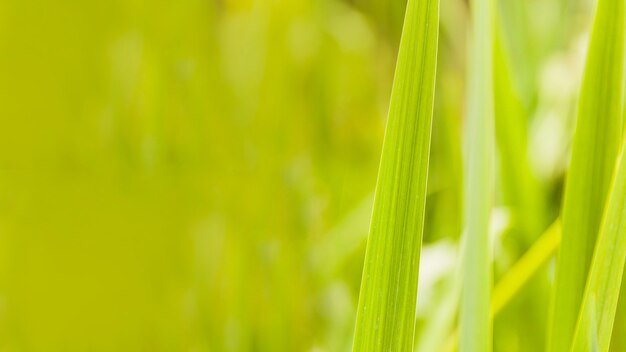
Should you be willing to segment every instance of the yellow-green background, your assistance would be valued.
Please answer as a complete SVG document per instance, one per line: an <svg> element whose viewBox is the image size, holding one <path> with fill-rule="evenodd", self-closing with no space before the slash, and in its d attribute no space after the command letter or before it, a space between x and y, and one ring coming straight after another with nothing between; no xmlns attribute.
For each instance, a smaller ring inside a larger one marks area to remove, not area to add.
<svg viewBox="0 0 626 352"><path fill-rule="evenodd" d="M365 241L405 1L380 0L114 0L102 1L0 0L0 351L346 351L350 349ZM510 0L506 43L518 100L528 113L529 157L537 178L546 222L557 212L586 33L592 12L587 1ZM466 0L442 0L439 63L425 245L446 249L425 266L442 269L420 297L420 328L436 315L443 289L438 283L453 274L451 266L460 232L463 106L468 9ZM495 348L506 339L506 351L529 351L544 344L544 312L527 313L524 301L540 307L548 300L531 292L528 299L518 301L495 325ZM497 249L496 269L503 273L529 244L522 233L528 229L515 222L515 199L507 196L507 182L501 182L498 205L505 215L503 237Z"/></svg>

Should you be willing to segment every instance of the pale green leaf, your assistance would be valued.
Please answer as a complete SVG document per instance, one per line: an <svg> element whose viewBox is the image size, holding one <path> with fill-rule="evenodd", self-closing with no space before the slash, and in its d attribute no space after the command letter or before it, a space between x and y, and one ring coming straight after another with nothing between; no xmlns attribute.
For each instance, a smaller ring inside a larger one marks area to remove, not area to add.
<svg viewBox="0 0 626 352"><path fill-rule="evenodd" d="M492 283L491 260L492 255L489 237L489 222L492 199L494 127L493 86L493 67L492 63L493 43L494 5L492 0L477 0L472 3L472 38L469 58L466 127L466 163L464 192L464 222L465 230L464 239L463 289L460 310L460 352L491 351L491 323L489 313L491 287Z"/></svg>

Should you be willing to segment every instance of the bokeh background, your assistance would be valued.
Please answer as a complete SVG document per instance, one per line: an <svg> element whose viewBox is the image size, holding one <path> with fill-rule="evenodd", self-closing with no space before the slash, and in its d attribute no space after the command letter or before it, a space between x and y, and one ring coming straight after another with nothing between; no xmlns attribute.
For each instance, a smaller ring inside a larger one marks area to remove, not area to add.
<svg viewBox="0 0 626 352"><path fill-rule="evenodd" d="M350 351L362 264L393 73L406 0L116 0L100 1L0 0L0 351ZM499 177L493 221L496 281L558 214L588 31L594 4L585 0L502 0L498 2L498 51L506 65L497 66L497 107L507 118L498 122ZM456 306L455 268L461 231L464 87L470 0L442 0L437 84L425 236L420 279L416 348L426 351L440 350L452 332ZM552 263L495 319L495 351L538 351L543 347Z"/></svg>

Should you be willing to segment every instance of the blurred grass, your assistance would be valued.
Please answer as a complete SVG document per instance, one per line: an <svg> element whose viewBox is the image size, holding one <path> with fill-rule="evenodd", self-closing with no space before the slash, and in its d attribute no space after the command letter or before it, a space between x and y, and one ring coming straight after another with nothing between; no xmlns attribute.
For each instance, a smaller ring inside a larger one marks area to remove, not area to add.
<svg viewBox="0 0 626 352"><path fill-rule="evenodd" d="M357 0L251 0L109 1L105 2L0 0L0 351L346 351L350 348L368 226L405 1ZM558 213L571 140L575 105L593 4L589 1L501 1L500 15L507 19L501 47L510 73L510 108L524 111L517 117L528 139L506 149L527 157L528 165L518 165L533 188L532 198L546 208L534 215L527 191L514 199L516 185L495 181L496 200L489 227L493 227L495 280L508 271L548 223ZM417 310L418 335L434 322L435 336L449 336L455 307L454 268L462 226L463 135L467 31L470 25L468 2L454 0L441 3L440 41L424 237ZM515 299L494 322L494 351L530 351L544 339L538 330L517 328L545 324L541 315L526 315L527 307L545 305L545 287L553 278L554 262Z"/></svg>
<svg viewBox="0 0 626 352"><path fill-rule="evenodd" d="M492 262L493 252L489 226L494 199L494 171L493 151L495 142L494 123L494 62L493 58L496 20L495 11L495 0L479 0L472 3L470 14L471 20L467 73L466 114L464 142L465 160L463 213L464 233L462 240L463 261L462 268L462 276L463 284L459 316L459 351L464 352L482 351L489 352L493 350L492 334L493 325L489 310L493 278Z"/></svg>
<svg viewBox="0 0 626 352"><path fill-rule="evenodd" d="M325 240L326 233L372 191L381 140L393 61L393 45L383 29L378 30L355 8L339 2L176 2L116 1L98 4L75 1L26 3L2 1L0 43L0 175L3 202L1 207L0 348L12 350L279 350L302 350L318 344L336 349L350 343L358 280L340 281L318 275L306 259L311 245Z"/></svg>

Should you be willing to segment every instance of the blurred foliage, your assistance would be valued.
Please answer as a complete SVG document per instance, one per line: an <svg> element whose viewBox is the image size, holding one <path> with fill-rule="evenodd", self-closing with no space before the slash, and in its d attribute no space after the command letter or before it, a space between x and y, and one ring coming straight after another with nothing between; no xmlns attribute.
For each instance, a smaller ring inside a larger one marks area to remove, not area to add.
<svg viewBox="0 0 626 352"><path fill-rule="evenodd" d="M0 351L347 351L351 345L366 237L405 2L374 0L187 0L35 1L1 0L0 5ZM591 10L588 1L501 0L502 46L509 63L512 107L523 129L518 137L526 147L514 153L528 154L523 185L497 181L498 204L491 219L496 241L496 282L558 214ZM441 2L441 34L428 197L417 314L419 327L427 329L435 318L454 311L448 289L455 273L456 244L461 232L462 129L468 2L461 0ZM544 347L546 310L526 308L547 306L551 267L531 282L494 322L495 351L535 351ZM499 153L500 175L511 174L508 154ZM446 337L451 329L431 335Z"/></svg>

